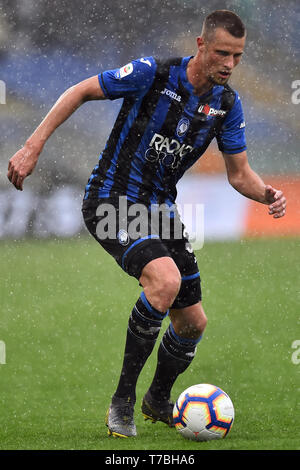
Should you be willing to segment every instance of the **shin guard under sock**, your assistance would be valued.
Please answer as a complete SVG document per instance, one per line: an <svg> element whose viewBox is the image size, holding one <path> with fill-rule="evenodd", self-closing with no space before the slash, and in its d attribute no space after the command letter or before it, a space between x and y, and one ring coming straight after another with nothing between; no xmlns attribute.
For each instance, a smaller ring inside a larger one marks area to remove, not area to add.
<svg viewBox="0 0 300 470"><path fill-rule="evenodd" d="M114 396L121 397L131 397L132 400L135 400L135 394L136 384L141 371L146 361L153 349L161 327L162 320L168 314L160 312L151 306L144 294L143 291L132 311L128 324L125 350L123 364L118 386Z"/></svg>
<svg viewBox="0 0 300 470"><path fill-rule="evenodd" d="M191 363L196 353L197 345L201 338L195 339L182 338L176 334L172 325L171 322L163 337L158 350L158 362L154 378L149 390L151 394L156 400L160 401L169 400L172 387L178 376L186 370Z"/></svg>

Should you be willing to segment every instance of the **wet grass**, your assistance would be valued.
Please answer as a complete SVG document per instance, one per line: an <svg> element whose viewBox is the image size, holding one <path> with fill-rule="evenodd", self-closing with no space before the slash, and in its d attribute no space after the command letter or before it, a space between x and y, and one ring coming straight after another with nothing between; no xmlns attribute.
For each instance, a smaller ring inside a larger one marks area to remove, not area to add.
<svg viewBox="0 0 300 470"><path fill-rule="evenodd" d="M104 423L105 414L118 379L122 359L128 315L141 290L135 280L126 276L112 259L90 238L69 240L0 242L1 271L0 295L1 301L0 324L0 339L6 344L6 365L0 365L0 449L194 450L229 449L244 450L299 449L299 365L292 362L292 343L299 338L300 272L299 263L300 241L296 239L266 240L251 240L223 243L207 243L197 254L202 279L203 303L209 320L206 332L199 346L197 355L191 366L176 382L173 392L174 400L187 386L203 382L217 384L229 394L235 406L236 416L232 431L224 440L201 443L184 440L177 431L159 423L154 425L144 421L139 409L141 399L151 380L155 365L156 348L145 367L138 382L136 414L138 438L123 440L109 438Z"/></svg>

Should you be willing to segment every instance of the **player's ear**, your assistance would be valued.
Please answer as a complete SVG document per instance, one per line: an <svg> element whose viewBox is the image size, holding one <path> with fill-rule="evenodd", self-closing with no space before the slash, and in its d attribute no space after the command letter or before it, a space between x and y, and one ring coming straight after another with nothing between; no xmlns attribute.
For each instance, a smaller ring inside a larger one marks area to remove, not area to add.
<svg viewBox="0 0 300 470"><path fill-rule="evenodd" d="M201 49L204 45L204 41L203 36L198 36L197 39L197 45L199 50L201 50Z"/></svg>

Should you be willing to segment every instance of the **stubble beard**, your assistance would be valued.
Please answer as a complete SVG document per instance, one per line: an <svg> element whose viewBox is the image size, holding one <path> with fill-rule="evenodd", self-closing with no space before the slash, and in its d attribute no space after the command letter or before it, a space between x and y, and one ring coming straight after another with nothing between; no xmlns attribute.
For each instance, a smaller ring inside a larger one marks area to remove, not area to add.
<svg viewBox="0 0 300 470"><path fill-rule="evenodd" d="M215 76L213 75L215 74L209 74L208 77L209 82L214 86L216 85L223 86L227 84L229 80L230 77L226 78L219 78Z"/></svg>

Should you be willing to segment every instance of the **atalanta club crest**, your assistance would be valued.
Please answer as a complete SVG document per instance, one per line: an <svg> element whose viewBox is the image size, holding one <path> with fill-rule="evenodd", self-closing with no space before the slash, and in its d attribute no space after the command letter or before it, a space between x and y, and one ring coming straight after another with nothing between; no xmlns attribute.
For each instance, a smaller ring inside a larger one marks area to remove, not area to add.
<svg viewBox="0 0 300 470"><path fill-rule="evenodd" d="M129 236L127 232L123 229L122 229L118 232L117 237L117 238L120 244L124 246L128 245L129 243Z"/></svg>
<svg viewBox="0 0 300 470"><path fill-rule="evenodd" d="M178 137L183 137L186 133L190 125L190 122L188 118L184 117L178 122L178 124L176 129L176 133Z"/></svg>

